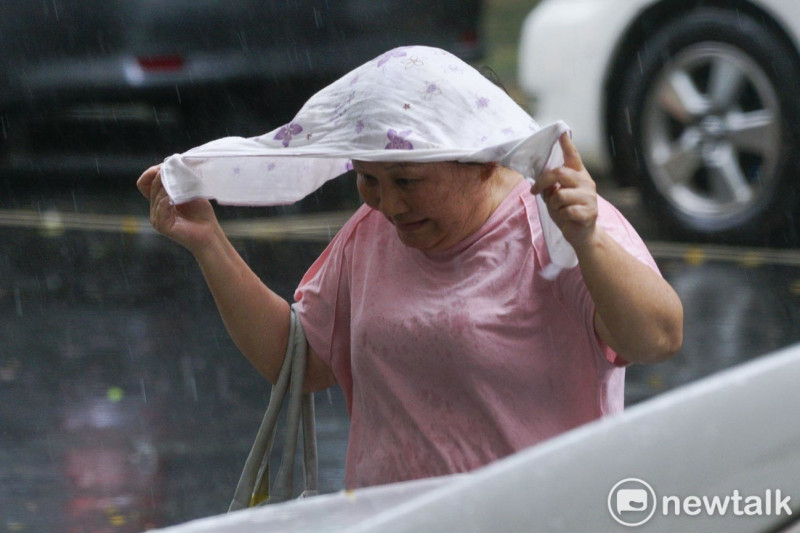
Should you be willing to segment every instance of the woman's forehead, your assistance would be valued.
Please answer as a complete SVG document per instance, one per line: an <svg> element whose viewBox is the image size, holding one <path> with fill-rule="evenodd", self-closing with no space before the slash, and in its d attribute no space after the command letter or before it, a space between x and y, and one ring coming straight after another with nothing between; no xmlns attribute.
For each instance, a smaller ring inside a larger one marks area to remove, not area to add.
<svg viewBox="0 0 800 533"><path fill-rule="evenodd" d="M402 162L371 162L352 160L354 170L358 172L381 171L388 172L398 170L407 170L413 168L432 166L437 164L435 163L424 163Z"/></svg>

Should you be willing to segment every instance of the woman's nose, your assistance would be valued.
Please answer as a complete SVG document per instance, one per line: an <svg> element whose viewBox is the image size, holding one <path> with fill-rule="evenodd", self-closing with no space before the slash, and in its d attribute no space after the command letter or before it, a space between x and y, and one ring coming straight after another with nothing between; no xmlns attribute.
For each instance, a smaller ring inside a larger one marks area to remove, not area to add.
<svg viewBox="0 0 800 533"><path fill-rule="evenodd" d="M393 186L382 186L379 191L378 204L378 208L384 216L391 220L396 216L403 213L408 210L398 191Z"/></svg>

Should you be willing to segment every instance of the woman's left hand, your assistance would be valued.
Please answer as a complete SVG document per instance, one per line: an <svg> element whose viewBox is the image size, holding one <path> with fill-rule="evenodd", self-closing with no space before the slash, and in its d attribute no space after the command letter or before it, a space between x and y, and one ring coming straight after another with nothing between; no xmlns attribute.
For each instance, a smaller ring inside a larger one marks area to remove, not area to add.
<svg viewBox="0 0 800 533"><path fill-rule="evenodd" d="M568 242L574 247L578 247L591 237L594 231L598 213L598 206L595 182L584 166L579 154L568 133L560 135L559 141L564 157L564 165L544 172L537 179L531 190L532 194L541 194L548 208L551 218L561 230Z"/></svg>

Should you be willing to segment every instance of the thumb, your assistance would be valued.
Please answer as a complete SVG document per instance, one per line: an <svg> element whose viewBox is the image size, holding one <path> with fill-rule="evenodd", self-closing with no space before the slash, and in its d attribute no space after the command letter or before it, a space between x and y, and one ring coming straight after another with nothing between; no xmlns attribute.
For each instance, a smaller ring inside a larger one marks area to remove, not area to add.
<svg viewBox="0 0 800 533"><path fill-rule="evenodd" d="M150 199L151 193L151 189L153 182L158 175L161 165L157 165L147 169L138 179L136 185L140 192L146 199Z"/></svg>
<svg viewBox="0 0 800 533"><path fill-rule="evenodd" d="M565 166L573 170L580 171L584 169L584 167L578 150L572 142L570 134L566 132L559 137L559 142L564 158L564 166Z"/></svg>

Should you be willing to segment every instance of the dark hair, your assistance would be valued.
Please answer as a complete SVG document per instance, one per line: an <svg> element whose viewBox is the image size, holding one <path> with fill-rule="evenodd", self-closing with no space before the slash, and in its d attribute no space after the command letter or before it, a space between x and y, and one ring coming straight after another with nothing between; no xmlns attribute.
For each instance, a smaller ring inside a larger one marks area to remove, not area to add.
<svg viewBox="0 0 800 533"><path fill-rule="evenodd" d="M486 65L481 65L475 69L488 80L501 89L527 113L532 116L533 114L530 109L525 103L517 101L509 92L497 73L490 67Z"/></svg>
<svg viewBox="0 0 800 533"><path fill-rule="evenodd" d="M478 72L484 76L488 80L500 88L508 95L508 91L499 76L492 68L487 65L482 65L477 68Z"/></svg>

